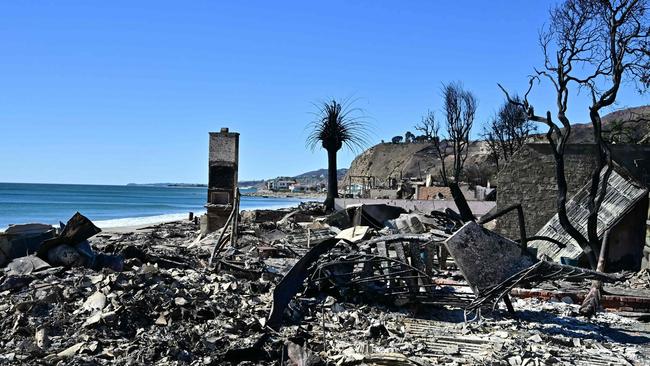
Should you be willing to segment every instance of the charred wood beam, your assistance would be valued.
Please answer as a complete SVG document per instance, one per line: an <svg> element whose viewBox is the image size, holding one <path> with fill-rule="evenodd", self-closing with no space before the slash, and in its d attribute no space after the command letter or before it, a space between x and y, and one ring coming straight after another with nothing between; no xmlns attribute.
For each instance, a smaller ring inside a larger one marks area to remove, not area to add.
<svg viewBox="0 0 650 366"><path fill-rule="evenodd" d="M478 224L482 225L489 222L494 220L508 213L513 210L517 210L519 230L520 230L520 240L519 242L522 248L522 251L525 251L527 244L528 239L526 235L525 220L523 209L521 204L514 204L496 212L495 214L483 216L478 222Z"/></svg>
<svg viewBox="0 0 650 366"><path fill-rule="evenodd" d="M281 326L283 313L286 307L302 286L304 281L308 275L308 269L311 264L317 260L320 256L329 251L335 246L338 240L334 238L330 238L317 243L296 263L276 286L273 292L273 302L270 314L267 320L267 325L274 330L278 330Z"/></svg>
<svg viewBox="0 0 650 366"><path fill-rule="evenodd" d="M566 244L559 241L553 238L545 236L540 235L538 236L533 236L526 238L527 242L538 240L547 241L557 245L560 248L565 248Z"/></svg>
<svg viewBox="0 0 650 366"><path fill-rule="evenodd" d="M435 243L433 235L429 234L395 234L391 235L383 236L368 240L364 241L363 244L370 245L382 242L389 243L401 241L412 241L427 242L431 242ZM438 244L442 244L441 240Z"/></svg>
<svg viewBox="0 0 650 366"><path fill-rule="evenodd" d="M233 208L226 222L226 223L222 229L219 239L216 241L211 253L210 260L209 258L208 266L211 267L215 256L221 251L226 242L225 239L222 243L222 239L223 239L229 225L233 219L234 215L236 211L236 205L233 205Z"/></svg>
<svg viewBox="0 0 650 366"><path fill-rule="evenodd" d="M449 183L449 185L454 201L459 211L461 219L465 222L472 221L477 221L473 214L460 188L456 182Z"/></svg>
<svg viewBox="0 0 650 366"><path fill-rule="evenodd" d="M434 258L436 253L439 246L437 246L432 243L426 243L425 246L425 257L426 261L425 266L425 271L428 276L432 276L434 272ZM440 256L438 259L439 259L440 262Z"/></svg>

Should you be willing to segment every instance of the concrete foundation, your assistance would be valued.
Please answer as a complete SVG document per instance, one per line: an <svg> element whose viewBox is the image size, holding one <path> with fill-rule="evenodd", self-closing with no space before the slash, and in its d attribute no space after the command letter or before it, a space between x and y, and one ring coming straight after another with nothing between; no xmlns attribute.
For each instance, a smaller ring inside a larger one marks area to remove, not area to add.
<svg viewBox="0 0 650 366"><path fill-rule="evenodd" d="M448 208L452 209L459 212L453 200L416 200L394 199L371 199L349 198L337 198L335 201L335 210L341 210L351 205L360 204L386 204L392 206L397 206L407 210L428 213L432 211L443 211ZM475 216L480 217L488 212L496 206L496 202L492 201L468 201L469 206Z"/></svg>

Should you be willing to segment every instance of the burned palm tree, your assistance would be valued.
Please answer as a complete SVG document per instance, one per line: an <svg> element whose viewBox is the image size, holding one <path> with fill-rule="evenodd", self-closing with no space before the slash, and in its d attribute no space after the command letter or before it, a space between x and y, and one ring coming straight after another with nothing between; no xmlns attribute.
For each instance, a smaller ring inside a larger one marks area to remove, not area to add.
<svg viewBox="0 0 650 366"><path fill-rule="evenodd" d="M337 157L337 153L344 145L355 152L363 148L367 139L366 125L360 109L351 107L351 101L347 99L340 103L333 99L330 101L317 104L316 119L308 125L311 131L307 139L307 144L313 151L319 144L327 151L328 157L328 176L327 197L325 203L327 210L334 210L334 199L338 197Z"/></svg>

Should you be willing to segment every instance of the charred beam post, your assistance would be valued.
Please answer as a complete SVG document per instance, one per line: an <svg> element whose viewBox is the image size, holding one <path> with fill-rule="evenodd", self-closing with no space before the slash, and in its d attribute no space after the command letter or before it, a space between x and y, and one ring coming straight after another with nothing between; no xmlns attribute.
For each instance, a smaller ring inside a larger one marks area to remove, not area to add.
<svg viewBox="0 0 650 366"><path fill-rule="evenodd" d="M525 219L523 211L521 204L514 204L496 212L496 213L482 217L478 222L481 226L500 217L508 213L513 210L517 210L518 219L518 223L520 231L520 240L519 242L522 248L522 252L526 251L528 237L527 237L525 223Z"/></svg>
<svg viewBox="0 0 650 366"><path fill-rule="evenodd" d="M471 210L458 184L454 182L449 184L450 189L455 203L459 211L461 217L464 222L477 221Z"/></svg>

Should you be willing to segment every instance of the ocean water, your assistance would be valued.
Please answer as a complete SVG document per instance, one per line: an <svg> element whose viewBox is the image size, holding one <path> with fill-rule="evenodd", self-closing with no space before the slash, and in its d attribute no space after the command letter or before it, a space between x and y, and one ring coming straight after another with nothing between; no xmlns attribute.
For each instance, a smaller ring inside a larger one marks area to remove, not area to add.
<svg viewBox="0 0 650 366"><path fill-rule="evenodd" d="M8 225L33 222L56 224L60 221L65 222L77 211L88 217L99 227L113 227L149 224L179 220L187 217L190 211L200 215L205 212L204 206L207 194L207 188L134 186L90 185L0 183L0 231L5 229ZM268 198L243 196L240 206L242 210L265 208L278 208L296 206L302 201L297 198Z"/></svg>

